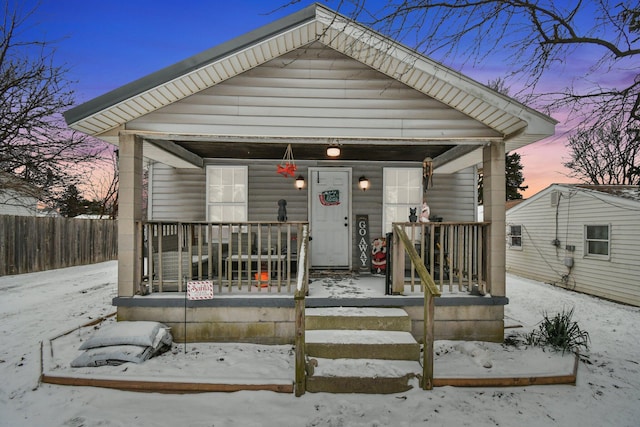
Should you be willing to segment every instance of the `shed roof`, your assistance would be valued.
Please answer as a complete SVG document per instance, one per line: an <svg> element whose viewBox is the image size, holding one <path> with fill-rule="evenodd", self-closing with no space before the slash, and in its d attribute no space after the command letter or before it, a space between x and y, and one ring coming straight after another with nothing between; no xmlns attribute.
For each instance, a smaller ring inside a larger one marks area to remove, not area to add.
<svg viewBox="0 0 640 427"><path fill-rule="evenodd" d="M513 213L525 208L530 204L539 199L547 196L554 191L578 191L582 193L587 194L594 198L610 204L612 203L640 210L640 186L624 185L606 185L578 184L572 183L566 184L554 183L527 199L516 205L509 208L507 213Z"/></svg>
<svg viewBox="0 0 640 427"><path fill-rule="evenodd" d="M582 184L571 184L567 186L569 186L603 193L626 199L640 202L640 186L636 185L604 185Z"/></svg>

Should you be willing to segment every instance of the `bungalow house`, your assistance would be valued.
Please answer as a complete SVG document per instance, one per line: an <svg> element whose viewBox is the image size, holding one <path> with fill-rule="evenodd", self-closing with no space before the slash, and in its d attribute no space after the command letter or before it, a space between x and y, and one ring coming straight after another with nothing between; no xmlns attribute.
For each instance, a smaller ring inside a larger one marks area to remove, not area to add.
<svg viewBox="0 0 640 427"><path fill-rule="evenodd" d="M507 271L525 277L596 296L640 307L640 190L639 186L566 184L554 184L507 211L507 248L506 261Z"/></svg>
<svg viewBox="0 0 640 427"><path fill-rule="evenodd" d="M158 320L176 326L176 339L244 341L287 344L295 338L292 284L311 271L369 271L372 241L388 236L397 239L393 224L402 226L445 295L436 304L436 337L502 341L505 303L505 153L554 134L555 121L321 5L314 5L77 106L64 114L70 127L119 146L120 161L118 295L114 300L120 320ZM389 295L357 300L314 299L314 282L308 284L307 306L362 305L406 308L412 319L414 336L420 336L423 318L422 299L410 296L423 288L414 279L414 262L397 261ZM210 280L215 288L215 298L185 303L184 290L189 279ZM484 173L484 223L476 222L477 168L481 163ZM149 163L148 218L141 217L143 158ZM409 222L411 208L420 212L424 200L436 222Z"/></svg>

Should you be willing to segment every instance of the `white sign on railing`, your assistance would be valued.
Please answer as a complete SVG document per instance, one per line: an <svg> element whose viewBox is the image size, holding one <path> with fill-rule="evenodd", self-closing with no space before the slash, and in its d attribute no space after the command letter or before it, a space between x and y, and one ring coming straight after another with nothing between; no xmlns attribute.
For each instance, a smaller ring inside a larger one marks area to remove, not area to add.
<svg viewBox="0 0 640 427"><path fill-rule="evenodd" d="M187 298L190 300L199 300L212 299L214 294L213 293L213 281L187 281Z"/></svg>

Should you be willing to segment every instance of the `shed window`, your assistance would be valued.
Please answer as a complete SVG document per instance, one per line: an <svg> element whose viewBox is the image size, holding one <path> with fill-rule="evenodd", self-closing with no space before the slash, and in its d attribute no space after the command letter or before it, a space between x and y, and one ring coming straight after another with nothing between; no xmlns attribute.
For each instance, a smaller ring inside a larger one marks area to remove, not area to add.
<svg viewBox="0 0 640 427"><path fill-rule="evenodd" d="M522 249L522 225L510 225L509 228L508 238L509 244L509 248L514 249Z"/></svg>
<svg viewBox="0 0 640 427"><path fill-rule="evenodd" d="M419 215L422 202L422 168L384 168L384 194L383 198L384 218L384 233L392 232L392 222L409 222L409 208L417 208L417 214Z"/></svg>
<svg viewBox="0 0 640 427"><path fill-rule="evenodd" d="M610 225L585 225L585 255L605 256L608 257L610 249Z"/></svg>
<svg viewBox="0 0 640 427"><path fill-rule="evenodd" d="M207 187L206 191L207 213L208 222L243 222L247 221L248 181L248 168L245 166L207 166Z"/></svg>

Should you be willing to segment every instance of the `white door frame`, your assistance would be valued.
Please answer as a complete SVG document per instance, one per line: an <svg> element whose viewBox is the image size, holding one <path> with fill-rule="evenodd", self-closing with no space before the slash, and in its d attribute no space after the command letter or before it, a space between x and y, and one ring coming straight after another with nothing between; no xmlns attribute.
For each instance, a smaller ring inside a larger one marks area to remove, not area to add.
<svg viewBox="0 0 640 427"><path fill-rule="evenodd" d="M308 214L310 227L312 227L313 219L312 198L315 197L314 190L313 173L325 171L331 172L340 171L348 173L348 188L349 188L347 201L348 205L348 224L347 231L348 235L347 242L347 253L348 259L346 267L350 269L352 268L352 254L353 238L352 234L353 226L352 222L353 218L353 211L352 200L353 186L352 167L309 167L308 170L309 181L308 190ZM313 251L313 245L310 241L310 251ZM311 230L310 236L313 237L313 228Z"/></svg>

